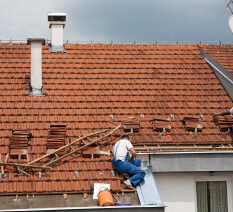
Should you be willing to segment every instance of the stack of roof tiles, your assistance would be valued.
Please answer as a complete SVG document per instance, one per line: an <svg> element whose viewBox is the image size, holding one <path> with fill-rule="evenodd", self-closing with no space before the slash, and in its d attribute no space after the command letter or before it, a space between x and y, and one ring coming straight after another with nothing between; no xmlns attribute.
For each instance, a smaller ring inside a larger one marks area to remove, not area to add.
<svg viewBox="0 0 233 212"><path fill-rule="evenodd" d="M12 136L10 137L10 141L9 145L10 149L10 155L12 156L27 155L28 151L28 144L29 140L32 135L31 135L30 131L26 130L13 130L12 132Z"/></svg>
<svg viewBox="0 0 233 212"><path fill-rule="evenodd" d="M185 126L186 131L187 130L194 131L196 129L200 131L202 130L202 125L199 119L200 118L188 117L184 117L182 121Z"/></svg>
<svg viewBox="0 0 233 212"><path fill-rule="evenodd" d="M139 132L140 126L140 122L139 120L135 120L131 118L131 119L123 121L123 128L125 132L132 132L130 131L135 132Z"/></svg>
<svg viewBox="0 0 233 212"><path fill-rule="evenodd" d="M49 132L49 134L47 138L47 148L52 150L57 149L65 145L66 131L66 125L61 125L62 124L58 125L50 125ZM61 153L61 151L58 152Z"/></svg>
<svg viewBox="0 0 233 212"><path fill-rule="evenodd" d="M223 138L213 121L213 115L232 107L232 102L216 77L202 56L197 45L77 45L66 45L67 53L50 53L47 45L43 46L42 54L42 60L44 95L40 97L30 96L30 46L23 44L15 44L1 43L0 48L0 137L0 153L4 156L8 153L9 139L12 129L30 129L32 136L28 153L30 161L46 154L47 148L47 134L51 123L57 124L66 123L66 134L72 141L83 135L98 130L115 127L109 121L120 123L132 116L140 121L140 130L129 137L134 145L177 144L227 144L232 143L232 137L228 136ZM83 158L79 152L59 162L50 171L42 172L41 178L36 174L28 176L15 177L14 168L6 167L7 177L0 179L0 190L1 194L26 193L55 193L91 191L91 184L98 182L110 183L112 191L121 191L120 182L123 178L118 174L112 175L113 167L111 163L111 156L103 155L97 158ZM199 116L204 115L202 122L203 128L196 139L187 132L182 122L183 117ZM172 128L160 138L156 138L158 133L154 132L151 124L155 116L159 115L169 117L173 114L170 121ZM99 149L105 151L111 150L114 143L119 139L119 135L124 133L123 129L117 131L114 135L98 145ZM232 71L232 63L227 67ZM79 172L79 177L74 173ZM15 162L12 158L10 162Z"/></svg>
<svg viewBox="0 0 233 212"><path fill-rule="evenodd" d="M233 117L230 115L214 115L214 117L213 118L216 125L219 129L221 131L228 131L228 129L233 127Z"/></svg>
<svg viewBox="0 0 233 212"><path fill-rule="evenodd" d="M164 128L166 131L170 131L171 130L170 117L166 118L161 118L157 117L155 118L154 118L153 122L153 126L152 126L154 131L163 131Z"/></svg>

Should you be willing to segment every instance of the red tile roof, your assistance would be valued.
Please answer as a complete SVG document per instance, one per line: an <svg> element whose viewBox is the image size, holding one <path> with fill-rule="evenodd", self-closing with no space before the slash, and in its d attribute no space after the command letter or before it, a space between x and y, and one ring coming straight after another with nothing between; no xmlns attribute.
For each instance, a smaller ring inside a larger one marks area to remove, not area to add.
<svg viewBox="0 0 233 212"><path fill-rule="evenodd" d="M233 45L202 45L201 48L221 65L226 69L233 74Z"/></svg>
<svg viewBox="0 0 233 212"><path fill-rule="evenodd" d="M65 123L67 127L67 134L72 141L82 135L102 129L115 127L109 121L120 123L132 116L140 121L140 131L130 138L135 145L176 144L227 144L232 143L232 137L223 138L213 122L213 115L232 107L232 102L207 63L205 61L196 45L101 45L66 45L67 53L50 53L47 45L43 47L43 83L45 96L41 97L29 96L30 78L30 46L22 44L0 44L0 71L1 75L0 82L0 150L3 162L9 149L9 138L13 129L29 129L33 136L29 142L29 157L30 161L46 154L46 141L50 124ZM12 167L6 167L5 171L8 176L0 180L0 192L4 194L21 193L61 193L87 191L91 190L90 183L99 182L111 183L112 191L121 191L120 182L123 178L115 172L115 176L112 176L113 167L111 163L111 156L102 155L98 158L85 158L80 154L75 154L59 163L49 171L43 172L40 179L37 171L34 175L16 177ZM182 122L183 117L196 117L200 119L200 114L204 114L203 127L202 132L198 132L198 139L193 139L194 133L186 131ZM155 137L160 133L153 130L153 119L160 116L165 118L169 116L174 113L175 119L171 119L171 130L163 135L160 139ZM99 149L104 151L111 150L114 143L124 131L119 129L109 140L107 146L103 142L98 145ZM79 178L76 178L75 170L79 172ZM144 113L144 120L140 115ZM10 158L9 162L16 161ZM110 115L113 114L113 121Z"/></svg>

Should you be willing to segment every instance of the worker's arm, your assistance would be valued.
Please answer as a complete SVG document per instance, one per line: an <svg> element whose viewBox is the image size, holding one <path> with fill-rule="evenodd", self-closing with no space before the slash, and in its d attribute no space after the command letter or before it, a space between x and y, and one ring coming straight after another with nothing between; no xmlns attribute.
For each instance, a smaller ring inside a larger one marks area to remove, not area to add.
<svg viewBox="0 0 233 212"><path fill-rule="evenodd" d="M136 157L136 151L133 147L130 149L131 155L132 153L131 160L135 157Z"/></svg>
<svg viewBox="0 0 233 212"><path fill-rule="evenodd" d="M229 111L224 111L220 114L223 115L230 115L232 113Z"/></svg>
<svg viewBox="0 0 233 212"><path fill-rule="evenodd" d="M220 114L223 115L228 115L233 114L233 107L228 111L224 111Z"/></svg>

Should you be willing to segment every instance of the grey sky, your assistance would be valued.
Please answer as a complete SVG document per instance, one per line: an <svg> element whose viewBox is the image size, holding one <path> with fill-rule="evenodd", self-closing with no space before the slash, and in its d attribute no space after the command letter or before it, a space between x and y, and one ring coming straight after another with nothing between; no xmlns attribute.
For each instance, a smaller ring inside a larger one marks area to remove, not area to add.
<svg viewBox="0 0 233 212"><path fill-rule="evenodd" d="M208 43L223 41L229 43L233 43L233 35L228 25L228 20L231 15L230 11L226 7L228 0L39 0L0 0L0 39L26 40L29 37L42 37L50 40L50 32L49 25L47 21L47 12L67 12L67 24L64 31L64 39L71 41L110 41L132 43L135 39L137 43L159 41L166 43L178 41L188 43L201 41Z"/></svg>

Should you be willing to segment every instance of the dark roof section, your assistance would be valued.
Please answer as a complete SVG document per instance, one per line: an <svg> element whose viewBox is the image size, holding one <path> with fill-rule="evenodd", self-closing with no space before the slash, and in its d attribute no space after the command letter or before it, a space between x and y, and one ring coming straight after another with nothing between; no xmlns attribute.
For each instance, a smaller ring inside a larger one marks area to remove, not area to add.
<svg viewBox="0 0 233 212"><path fill-rule="evenodd" d="M233 75L227 70L222 66L215 60L206 53L203 49L199 47L200 50L203 56L207 63L208 63L215 74L226 91L233 102ZM232 62L233 64L233 61Z"/></svg>

